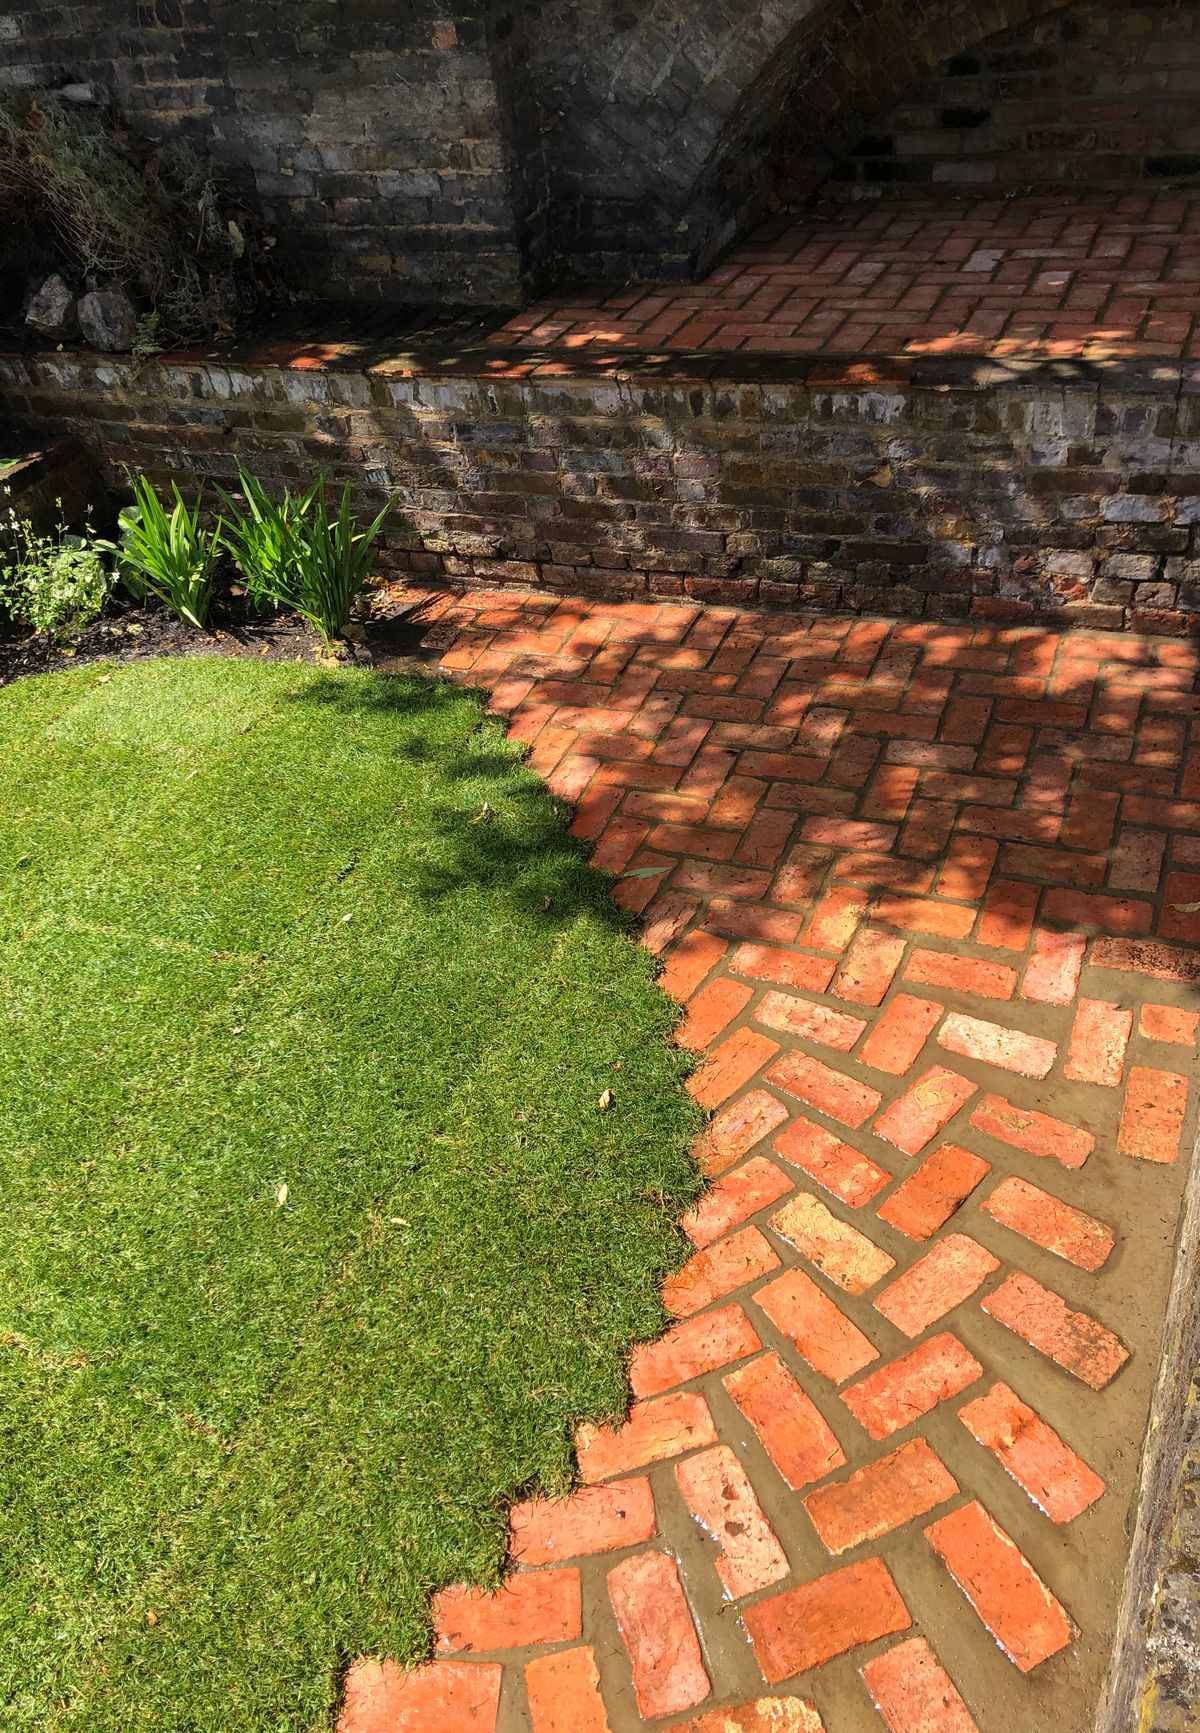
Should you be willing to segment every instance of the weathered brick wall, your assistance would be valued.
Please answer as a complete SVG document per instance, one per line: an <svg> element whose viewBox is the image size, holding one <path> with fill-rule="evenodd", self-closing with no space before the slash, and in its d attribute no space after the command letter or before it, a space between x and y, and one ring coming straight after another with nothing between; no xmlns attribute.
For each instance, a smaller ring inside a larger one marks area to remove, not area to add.
<svg viewBox="0 0 1200 1733"><path fill-rule="evenodd" d="M1200 9L1193 0L1161 0L1156 4L1114 4L1112 0L1090 0L954 55L916 85L895 110L879 119L836 168L828 189L853 196L1020 187L1053 190L1082 186L1121 189L1200 181Z"/></svg>
<svg viewBox="0 0 1200 1733"><path fill-rule="evenodd" d="M85 4L35 5L28 0L0 0L0 82L24 87L93 81L138 130L153 136L183 134L209 150L261 209L298 284L329 297L498 305L519 304L524 292L527 192L514 176L513 151L519 128L522 160L529 156L529 120L511 70L524 64L510 30L493 55L494 8L474 0L217 0L89 0Z"/></svg>
<svg viewBox="0 0 1200 1733"><path fill-rule="evenodd" d="M12 416L32 426L54 425L67 415L116 480L125 464L160 476L232 478L237 457L271 480L301 482L323 467L352 482L366 503L394 491L400 508L390 530L393 565L416 575L541 585L593 594L687 594L701 599L1019 621L1044 615L1142 631L1191 632L1200 625L1200 379L1158 365L1140 372L1061 364L1013 369L982 363L916 364L873 386L832 378L828 363L798 366L769 382L735 376L732 356L670 372L549 379L481 378L433 370L410 378L385 365L369 372L190 363L164 364L47 356L0 359L0 392Z"/></svg>

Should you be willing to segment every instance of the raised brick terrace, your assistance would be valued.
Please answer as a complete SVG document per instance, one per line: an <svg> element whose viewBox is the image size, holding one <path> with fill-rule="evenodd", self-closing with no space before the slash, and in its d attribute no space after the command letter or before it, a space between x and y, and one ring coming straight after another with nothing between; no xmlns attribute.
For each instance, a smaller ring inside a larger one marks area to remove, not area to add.
<svg viewBox="0 0 1200 1733"><path fill-rule="evenodd" d="M713 1117L696 1153L712 1187L684 1223L694 1254L663 1291L673 1327L633 1355L629 1420L579 1431L579 1490L559 1502L532 1498L511 1513L512 1579L498 1595L452 1586L434 1600L436 1660L411 1674L372 1657L351 1668L342 1733L987 1733L1092 1733L1117 1632L1141 1455L1194 1133L1200 970L1200 701L1192 646L1109 635L825 619L479 591L427 596L428 642L448 677L484 686L607 869L685 1011L678 1038L704 1056L690 1088Z"/></svg>

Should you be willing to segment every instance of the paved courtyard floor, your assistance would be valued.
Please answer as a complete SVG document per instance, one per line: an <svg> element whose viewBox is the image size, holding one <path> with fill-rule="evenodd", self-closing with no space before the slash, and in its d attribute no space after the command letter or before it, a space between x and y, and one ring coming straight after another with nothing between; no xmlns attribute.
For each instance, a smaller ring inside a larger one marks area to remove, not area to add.
<svg viewBox="0 0 1200 1733"><path fill-rule="evenodd" d="M738 247L700 284L637 287L601 296L574 295L536 305L507 321L493 337L535 350L730 350L782 355L870 353L1108 358L1200 357L1200 192L1174 189L1164 192L917 201L835 207L773 222Z"/></svg>
<svg viewBox="0 0 1200 1733"><path fill-rule="evenodd" d="M662 983L686 1008L678 1039L703 1056L690 1087L713 1117L696 1153L712 1187L685 1223L694 1253L663 1294L673 1327L633 1355L629 1421L579 1432L579 1491L511 1512L513 1576L499 1595L451 1587L434 1601L437 1660L411 1674L369 1658L351 1670L342 1733L627 1733L644 1725L703 1733L1083 1733L1092 1726L1111 1653L1193 1129L1200 973L1200 760L1194 648L1127 637L771 615L479 592L429 596L429 637L448 676L483 686L560 796L663 964Z"/></svg>

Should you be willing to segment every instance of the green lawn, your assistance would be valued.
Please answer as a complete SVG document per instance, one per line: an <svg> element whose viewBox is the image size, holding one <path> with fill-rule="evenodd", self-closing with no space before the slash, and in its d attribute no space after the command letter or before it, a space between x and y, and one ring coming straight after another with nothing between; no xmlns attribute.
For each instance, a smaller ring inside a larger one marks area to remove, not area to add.
<svg viewBox="0 0 1200 1733"><path fill-rule="evenodd" d="M573 1422L622 1408L624 1351L662 1326L656 1283L682 1256L674 1215L698 1190L685 1150L696 1127L666 1001L549 798L468 694L412 680L207 658L56 675L0 691L0 1140L0 1723L7 1733L327 1733L341 1666L361 1650L415 1659L427 1644L427 1594L446 1580L497 1580L508 1499L519 1488L565 1482Z"/></svg>

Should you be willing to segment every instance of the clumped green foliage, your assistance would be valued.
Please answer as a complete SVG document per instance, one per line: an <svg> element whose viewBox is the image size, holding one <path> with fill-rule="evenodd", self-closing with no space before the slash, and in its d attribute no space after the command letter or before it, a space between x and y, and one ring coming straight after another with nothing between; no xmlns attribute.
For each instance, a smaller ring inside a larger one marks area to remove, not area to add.
<svg viewBox="0 0 1200 1733"><path fill-rule="evenodd" d="M29 521L10 509L0 521L0 608L13 621L53 637L77 633L92 623L101 613L114 585L109 545L97 538L89 525L83 534L70 534L62 523L54 534L42 534Z"/></svg>
<svg viewBox="0 0 1200 1733"><path fill-rule="evenodd" d="M248 594L300 615L318 631L326 644L345 630L356 605L368 589L374 545L393 504L389 501L365 528L360 526L352 505L349 484L344 485L336 510L330 510L324 473L300 496L288 491L276 502L257 479L241 468L238 483L247 503L244 512L228 495L222 495L227 514L224 541L244 576Z"/></svg>
<svg viewBox="0 0 1200 1733"><path fill-rule="evenodd" d="M189 509L176 483L172 484L173 503L168 511L150 480L140 476L133 481L134 505L122 510L118 519L122 537L118 555L122 581L139 602L150 594L167 603L180 618L202 630L207 624L211 605L215 565L221 546L223 525L219 517L214 527L206 530L201 521L203 490Z"/></svg>
<svg viewBox="0 0 1200 1733"><path fill-rule="evenodd" d="M696 1126L667 1002L551 801L471 693L344 670L199 657L24 681L0 693L0 1146L4 1151L0 1302L0 1722L7 1733L330 1733L343 1661L361 1651L413 1659L425 1652L428 1591L450 1580L496 1581L504 1546L504 1502L518 1487L564 1484L575 1422L621 1411L627 1346L661 1327L658 1280L685 1255L673 1216L698 1188L686 1149Z"/></svg>

